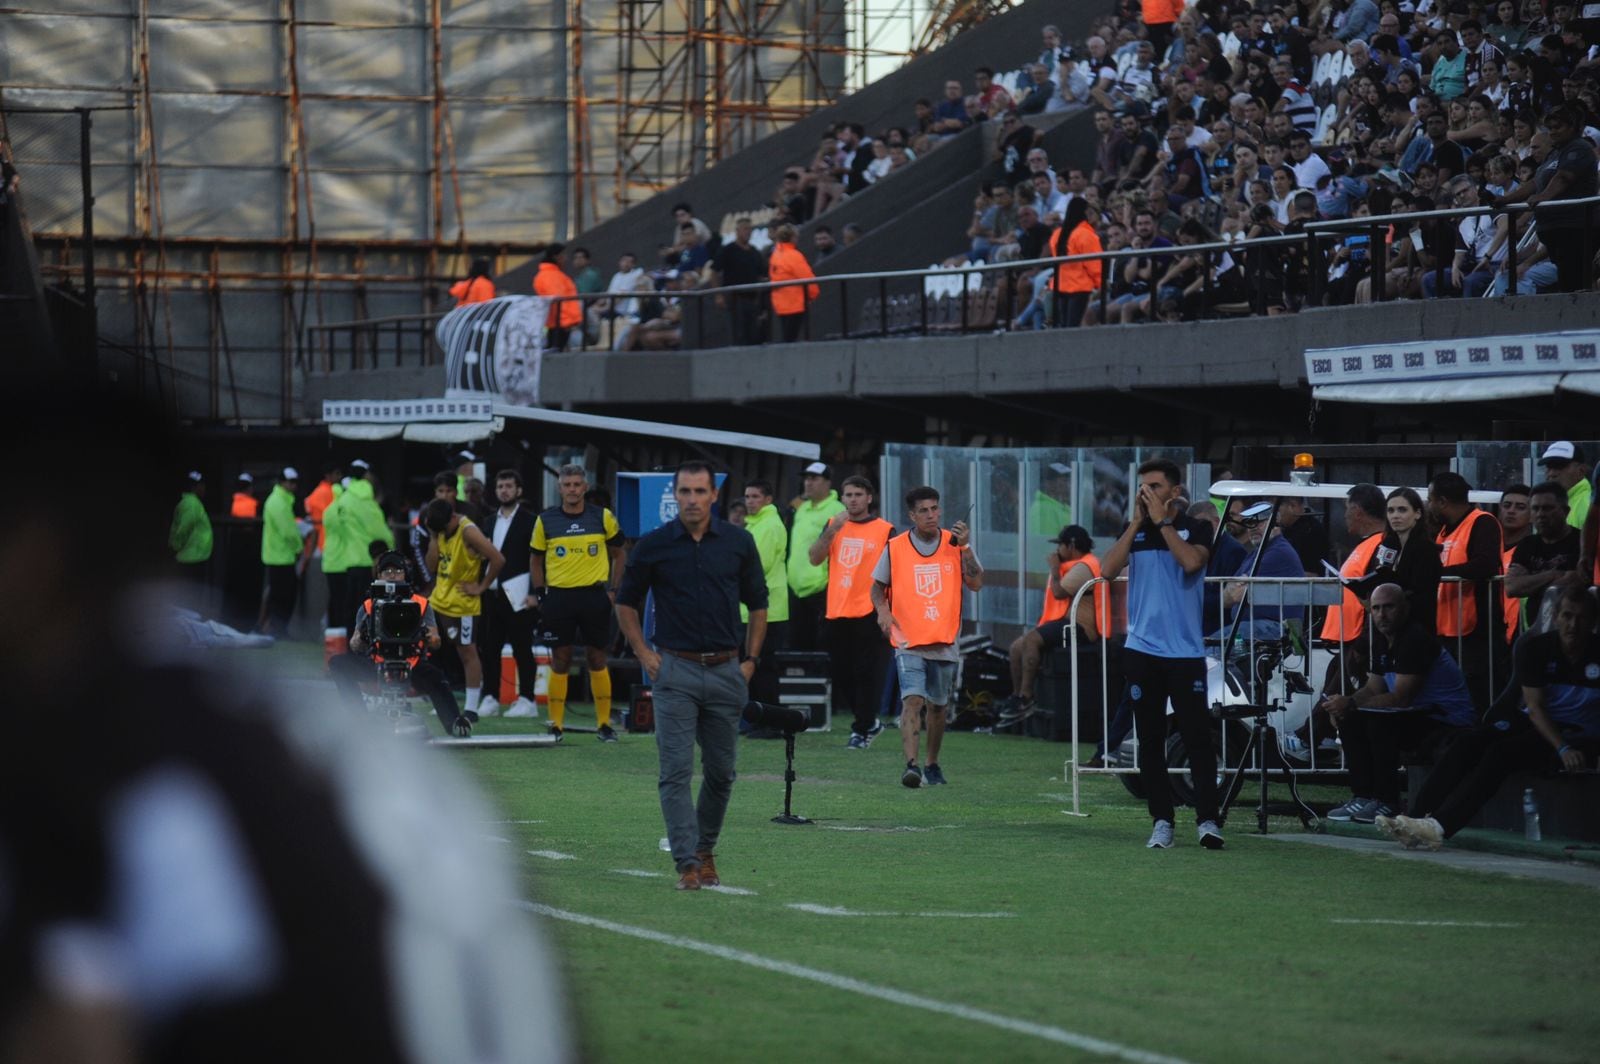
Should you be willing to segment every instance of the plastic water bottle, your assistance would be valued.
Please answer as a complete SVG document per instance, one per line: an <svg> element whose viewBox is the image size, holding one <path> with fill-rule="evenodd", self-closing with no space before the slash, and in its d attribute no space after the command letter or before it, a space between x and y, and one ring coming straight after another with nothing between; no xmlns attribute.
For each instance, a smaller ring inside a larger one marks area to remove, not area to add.
<svg viewBox="0 0 1600 1064"><path fill-rule="evenodd" d="M1541 840L1540 817L1534 790L1530 787L1525 790L1523 801L1523 806L1525 833L1526 840L1536 842Z"/></svg>

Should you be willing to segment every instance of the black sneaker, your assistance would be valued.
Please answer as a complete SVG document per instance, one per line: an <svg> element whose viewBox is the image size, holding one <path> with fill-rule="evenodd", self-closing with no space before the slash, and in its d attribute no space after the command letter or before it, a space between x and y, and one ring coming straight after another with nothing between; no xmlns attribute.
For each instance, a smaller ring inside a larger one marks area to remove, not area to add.
<svg viewBox="0 0 1600 1064"><path fill-rule="evenodd" d="M597 735L598 740L602 742L611 743L618 742L618 737L616 733L610 725L602 725L599 729Z"/></svg>
<svg viewBox="0 0 1600 1064"><path fill-rule="evenodd" d="M563 736L563 729L559 726L552 724L548 726L548 734L555 737L558 742L562 740Z"/></svg>
<svg viewBox="0 0 1600 1064"><path fill-rule="evenodd" d="M930 762L925 768L923 773L926 784L930 785L946 785L947 781L939 765Z"/></svg>
<svg viewBox="0 0 1600 1064"><path fill-rule="evenodd" d="M904 786L911 789L915 789L921 786L924 780L923 775L914 761L908 762L900 781Z"/></svg>
<svg viewBox="0 0 1600 1064"><path fill-rule="evenodd" d="M1009 723L1021 720L1034 713L1035 705L1033 699L1024 699L1019 696L1010 696L995 706L998 711L998 721L1002 723Z"/></svg>
<svg viewBox="0 0 1600 1064"><path fill-rule="evenodd" d="M470 737L472 732L472 722L464 715L457 717L450 730L453 737L463 738Z"/></svg>

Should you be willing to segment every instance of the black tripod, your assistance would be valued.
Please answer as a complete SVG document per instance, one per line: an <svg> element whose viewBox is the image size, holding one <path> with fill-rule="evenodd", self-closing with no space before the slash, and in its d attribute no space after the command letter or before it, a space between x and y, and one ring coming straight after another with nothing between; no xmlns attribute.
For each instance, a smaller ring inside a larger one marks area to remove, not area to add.
<svg viewBox="0 0 1600 1064"><path fill-rule="evenodd" d="M1278 703L1267 705L1214 705L1212 714L1222 721L1253 719L1255 726L1238 759L1231 769L1231 775L1219 809L1219 822L1225 824L1229 809L1241 791L1252 752L1258 755L1260 793L1257 808L1258 834L1268 834L1269 799L1268 792L1269 754L1277 751L1276 730L1270 725L1268 714L1282 710ZM1299 795L1295 773L1287 768L1288 785L1294 802L1293 810L1308 830L1317 821L1316 815Z"/></svg>
<svg viewBox="0 0 1600 1064"><path fill-rule="evenodd" d="M791 806L793 785L796 779L794 767L795 733L786 730L784 735L786 759L784 808L783 813L772 818L773 823L803 825L811 824L815 821L792 814Z"/></svg>

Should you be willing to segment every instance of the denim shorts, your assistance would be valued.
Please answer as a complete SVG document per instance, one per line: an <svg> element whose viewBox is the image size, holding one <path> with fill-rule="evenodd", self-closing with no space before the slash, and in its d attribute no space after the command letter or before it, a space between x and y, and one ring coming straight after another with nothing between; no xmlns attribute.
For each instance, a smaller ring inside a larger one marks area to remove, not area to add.
<svg viewBox="0 0 1600 1064"><path fill-rule="evenodd" d="M898 650L894 656L902 700L914 696L921 697L929 704L942 707L950 705L955 692L958 662L933 660Z"/></svg>

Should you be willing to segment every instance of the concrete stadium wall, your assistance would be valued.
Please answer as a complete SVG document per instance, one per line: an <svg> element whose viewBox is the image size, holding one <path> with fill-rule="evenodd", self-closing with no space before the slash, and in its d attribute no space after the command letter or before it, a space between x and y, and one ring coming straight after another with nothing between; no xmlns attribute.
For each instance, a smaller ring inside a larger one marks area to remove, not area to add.
<svg viewBox="0 0 1600 1064"><path fill-rule="evenodd" d="M545 406L616 407L760 401L983 395L1074 395L1121 392L1136 398L1141 390L1260 388L1304 390L1303 352L1310 347L1592 328L1600 327L1600 299L1585 295L1546 295L1494 300L1385 303L1358 308L1322 308L1286 316L1183 324L1149 324L1009 334L828 342L679 352L566 354L548 357L542 374ZM322 399L402 398L442 394L443 369L431 367L310 375L299 389L304 417L319 418Z"/></svg>

